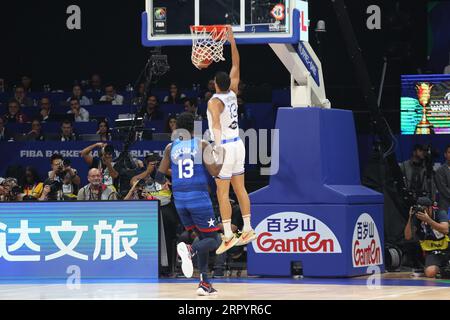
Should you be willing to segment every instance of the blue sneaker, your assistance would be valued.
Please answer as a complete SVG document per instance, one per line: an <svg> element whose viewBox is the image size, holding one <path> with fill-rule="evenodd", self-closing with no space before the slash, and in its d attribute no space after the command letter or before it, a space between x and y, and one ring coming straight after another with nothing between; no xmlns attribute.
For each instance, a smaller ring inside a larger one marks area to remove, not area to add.
<svg viewBox="0 0 450 320"><path fill-rule="evenodd" d="M202 283L201 281L197 290L197 295L200 296L215 296L218 294L217 290L214 289L210 283L204 282L202 280Z"/></svg>

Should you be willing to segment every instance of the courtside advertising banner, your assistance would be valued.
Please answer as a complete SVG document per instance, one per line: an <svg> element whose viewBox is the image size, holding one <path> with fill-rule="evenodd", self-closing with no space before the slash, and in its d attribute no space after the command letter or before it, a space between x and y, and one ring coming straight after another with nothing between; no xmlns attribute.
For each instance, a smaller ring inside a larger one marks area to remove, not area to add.
<svg viewBox="0 0 450 320"><path fill-rule="evenodd" d="M112 280L131 281L158 278L158 219L159 201L99 201L97 202L44 202L0 203L0 281L28 281L63 280L76 271L81 280Z"/></svg>

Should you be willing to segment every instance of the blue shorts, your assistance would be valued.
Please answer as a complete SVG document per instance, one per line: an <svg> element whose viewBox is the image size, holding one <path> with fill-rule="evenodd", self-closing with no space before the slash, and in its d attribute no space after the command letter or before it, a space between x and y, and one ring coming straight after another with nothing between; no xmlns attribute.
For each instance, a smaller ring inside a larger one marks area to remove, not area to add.
<svg viewBox="0 0 450 320"><path fill-rule="evenodd" d="M192 191L188 192L174 192L174 200L177 211L181 221L186 229L189 230L197 229L200 231L205 233L218 231L220 230L217 226L217 221L213 209L210 197L208 192L200 191Z"/></svg>

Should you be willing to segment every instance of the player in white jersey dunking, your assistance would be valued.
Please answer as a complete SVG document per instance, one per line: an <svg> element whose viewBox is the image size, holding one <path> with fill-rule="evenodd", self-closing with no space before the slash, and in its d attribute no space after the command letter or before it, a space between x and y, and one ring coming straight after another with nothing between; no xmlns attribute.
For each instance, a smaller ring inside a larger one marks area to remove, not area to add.
<svg viewBox="0 0 450 320"><path fill-rule="evenodd" d="M229 25L228 30L228 40L231 44L232 58L232 68L229 75L224 72L218 72L215 77L215 84L216 92L208 103L207 114L209 129L212 139L216 146L222 146L226 151L224 162L221 170L219 174L215 179L217 187L217 194L224 231L224 236L221 244L215 253L220 254L237 245L245 245L256 239L256 234L253 229L250 222L250 201L245 186L244 176L245 148L243 141L239 137L237 92L240 79L240 59L238 51L231 27ZM244 223L243 230L239 237L231 231L231 220L232 210L229 197L230 185L231 184L238 200Z"/></svg>

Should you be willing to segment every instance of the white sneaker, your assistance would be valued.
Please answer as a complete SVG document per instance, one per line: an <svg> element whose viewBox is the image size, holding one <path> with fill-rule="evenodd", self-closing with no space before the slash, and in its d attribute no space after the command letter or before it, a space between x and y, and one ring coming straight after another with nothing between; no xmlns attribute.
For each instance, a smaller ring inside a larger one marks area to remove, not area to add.
<svg viewBox="0 0 450 320"><path fill-rule="evenodd" d="M235 235L237 234L233 234L232 238L228 239L225 238L225 236L222 236L222 242L218 249L216 250L216 254L219 255L225 252L233 247L239 242L239 238Z"/></svg>
<svg viewBox="0 0 450 320"><path fill-rule="evenodd" d="M246 232L242 232L239 237L239 242L235 245L238 246L242 246L246 245L251 242L257 239L257 235L255 231L253 229L251 230Z"/></svg>
<svg viewBox="0 0 450 320"><path fill-rule="evenodd" d="M193 274L194 268L193 269L192 256L190 246L189 246L183 242L180 242L177 246L177 252L180 257L182 261L182 265L181 266L183 273L186 278L191 278Z"/></svg>

